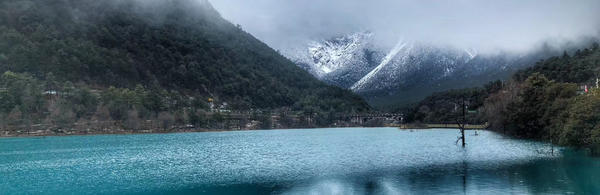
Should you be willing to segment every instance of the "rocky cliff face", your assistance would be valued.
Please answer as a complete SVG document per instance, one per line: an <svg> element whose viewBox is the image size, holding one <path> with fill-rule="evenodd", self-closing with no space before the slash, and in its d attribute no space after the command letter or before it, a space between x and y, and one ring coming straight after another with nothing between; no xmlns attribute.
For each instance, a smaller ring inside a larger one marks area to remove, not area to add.
<svg viewBox="0 0 600 195"><path fill-rule="evenodd" d="M362 32L345 36L337 37L319 42L312 42L307 47L302 48L290 55L293 55L292 59L303 68L318 78L332 84L346 88L350 88L354 82L358 81L375 67L382 56L373 49L372 40L372 34L368 32Z"/></svg>

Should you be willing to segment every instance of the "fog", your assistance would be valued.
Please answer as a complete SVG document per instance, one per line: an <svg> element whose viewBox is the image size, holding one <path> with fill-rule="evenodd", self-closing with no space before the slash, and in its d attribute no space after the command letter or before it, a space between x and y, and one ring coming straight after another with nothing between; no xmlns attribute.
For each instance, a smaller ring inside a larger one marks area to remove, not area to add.
<svg viewBox="0 0 600 195"><path fill-rule="evenodd" d="M400 39L412 41L472 48L482 51L502 50L517 51L525 51L546 41L557 43L576 40L582 37L595 37L599 34L600 24L600 1L595 0L449 0L277 0L210 0L214 7L227 19L234 23L239 24L246 30L276 49L283 50L303 44L309 41L329 38L333 36L360 31L372 31L381 45L392 46Z"/></svg>

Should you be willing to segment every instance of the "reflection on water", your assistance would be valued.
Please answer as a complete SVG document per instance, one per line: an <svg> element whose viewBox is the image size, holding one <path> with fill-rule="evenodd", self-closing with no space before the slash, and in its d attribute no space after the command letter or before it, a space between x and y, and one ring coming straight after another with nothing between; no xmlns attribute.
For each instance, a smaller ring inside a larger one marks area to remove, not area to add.
<svg viewBox="0 0 600 195"><path fill-rule="evenodd" d="M0 139L0 194L13 193L91 193L224 194L503 194L509 193L520 194L596 194L600 192L600 159L587 156L581 152L562 149L556 156L538 152L551 148L546 144L505 138L492 132L479 132L479 136L469 136L466 150L453 144L459 131L444 130L404 131L388 128L373 129L329 129L266 131L148 135L69 137Z"/></svg>
<svg viewBox="0 0 600 195"><path fill-rule="evenodd" d="M405 170L397 170L363 175L359 174L345 177L318 179L286 184L258 184L247 186L238 186L232 189L228 186L215 188L208 192L220 192L227 191L233 194L250 190L260 192L273 192L277 194L598 194L600 190L600 166L599 159L589 158L580 153L573 153L562 159L545 159L532 161L524 164L505 165L487 169L470 168L467 162L458 164L433 167L424 167Z"/></svg>

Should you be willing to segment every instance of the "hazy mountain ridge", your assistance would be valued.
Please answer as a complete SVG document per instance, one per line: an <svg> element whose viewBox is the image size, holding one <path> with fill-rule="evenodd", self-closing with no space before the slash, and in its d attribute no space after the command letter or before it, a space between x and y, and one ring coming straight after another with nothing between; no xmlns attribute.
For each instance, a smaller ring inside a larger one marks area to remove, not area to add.
<svg viewBox="0 0 600 195"><path fill-rule="evenodd" d="M375 34L362 32L310 44L305 51L299 50L301 54L292 54L288 56L322 80L335 85L350 89L366 98L374 105L405 104L418 101L434 92L450 89L478 86L493 80L508 78L512 73L522 68L533 65L536 61L557 54L560 50L548 47L524 54L497 53L493 54L480 54L477 50L470 48L443 47L416 42L400 41L392 49L383 49L373 42ZM372 58L366 59L367 50Z"/></svg>

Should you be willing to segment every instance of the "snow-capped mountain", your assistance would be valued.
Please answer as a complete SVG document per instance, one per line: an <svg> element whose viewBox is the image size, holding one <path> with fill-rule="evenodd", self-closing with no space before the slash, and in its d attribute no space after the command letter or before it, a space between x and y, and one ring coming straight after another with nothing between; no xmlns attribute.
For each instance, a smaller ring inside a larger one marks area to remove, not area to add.
<svg viewBox="0 0 600 195"><path fill-rule="evenodd" d="M378 91L388 91L397 89L399 87L417 83L428 83L428 81L433 81L442 79L446 77L452 76L456 69L467 64L477 56L472 52L466 52L466 50L460 50L449 48L439 48L427 45L413 43L399 42L386 56L377 67L354 84L350 89L358 93Z"/></svg>
<svg viewBox="0 0 600 195"><path fill-rule="evenodd" d="M318 78L332 84L347 88L351 87L353 83L372 70L381 57L373 49L372 38L373 34L369 32L362 32L344 36L337 37L327 40L310 42L307 47L300 49L292 54L295 61L302 67Z"/></svg>
<svg viewBox="0 0 600 195"><path fill-rule="evenodd" d="M355 62L364 62L365 55L363 51L372 35L371 33L359 33L348 36L340 37L320 43L321 42L313 42L308 48L308 55L311 57L314 64L314 72L321 77L331 73L346 68L349 64L353 64L356 66Z"/></svg>
<svg viewBox="0 0 600 195"><path fill-rule="evenodd" d="M443 47L414 42L399 41L394 47L386 49L377 46L374 42L374 34L369 32L361 32L325 40L312 42L307 46L288 56L302 67L320 79L329 83L349 89L361 95L374 104L379 105L387 104L387 102L397 102L408 103L417 101L436 91L441 91L453 88L461 88L478 86L493 80L506 78L514 71L544 57L537 55L516 56L502 54L492 55L479 55L476 49L468 48Z"/></svg>

